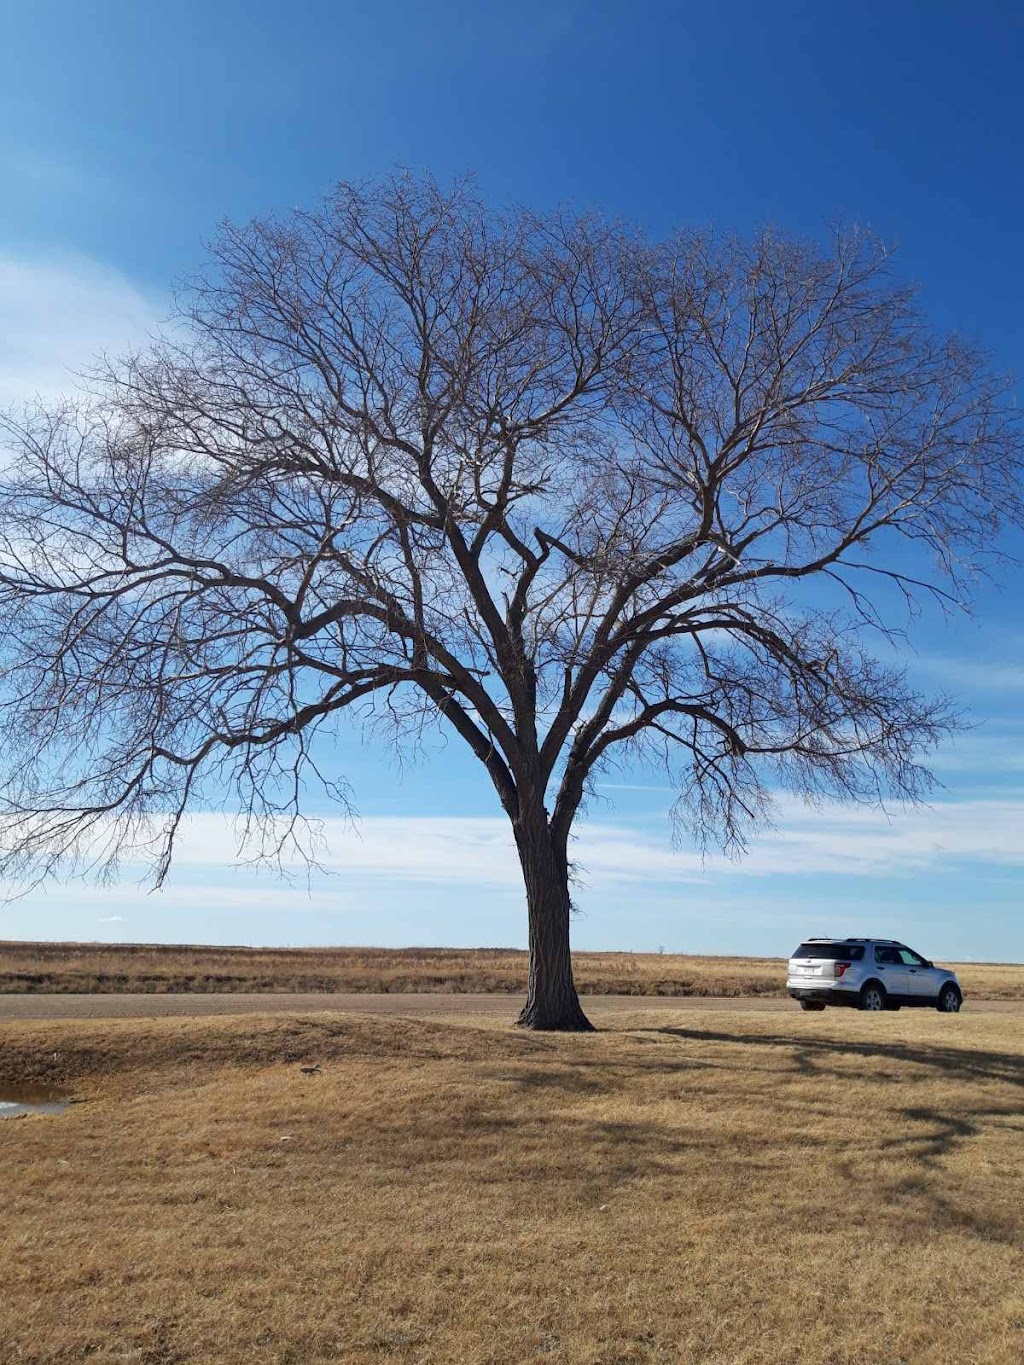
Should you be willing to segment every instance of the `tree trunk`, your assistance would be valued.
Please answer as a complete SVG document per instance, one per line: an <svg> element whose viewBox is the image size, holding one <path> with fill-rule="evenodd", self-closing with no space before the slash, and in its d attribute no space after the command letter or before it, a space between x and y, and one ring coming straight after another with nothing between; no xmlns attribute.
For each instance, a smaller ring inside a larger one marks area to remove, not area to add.
<svg viewBox="0 0 1024 1365"><path fill-rule="evenodd" d="M516 822L516 837L527 894L529 933L529 970L527 1000L517 1022L518 1026L536 1030L593 1031L593 1027L581 1008L573 980L570 946L570 903L566 852L552 837L546 814L542 806L532 819Z"/></svg>

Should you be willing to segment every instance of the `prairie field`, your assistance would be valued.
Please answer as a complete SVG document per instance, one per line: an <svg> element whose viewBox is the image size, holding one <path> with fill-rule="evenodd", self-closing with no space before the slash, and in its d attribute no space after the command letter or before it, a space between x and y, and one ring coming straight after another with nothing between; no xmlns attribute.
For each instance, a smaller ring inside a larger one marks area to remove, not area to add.
<svg viewBox="0 0 1024 1365"><path fill-rule="evenodd" d="M1024 1014L715 1013L636 1012L595 1015L602 1031L590 1036L523 1035L488 1019L465 1022L340 1015L6 1023L0 1057L0 1083L64 1084L79 1100L62 1115L0 1120L3 1233L0 1243L0 1360L7 1362L200 1362L536 1365L776 1365L1021 1361L1024 1347Z"/></svg>
<svg viewBox="0 0 1024 1365"><path fill-rule="evenodd" d="M525 952L508 949L273 948L0 942L0 993L228 993L233 992L524 993L528 961ZM576 983L582 995L733 997L784 995L784 963L779 959L580 951L573 955ZM967 996L982 999L1024 999L1024 964L955 964Z"/></svg>

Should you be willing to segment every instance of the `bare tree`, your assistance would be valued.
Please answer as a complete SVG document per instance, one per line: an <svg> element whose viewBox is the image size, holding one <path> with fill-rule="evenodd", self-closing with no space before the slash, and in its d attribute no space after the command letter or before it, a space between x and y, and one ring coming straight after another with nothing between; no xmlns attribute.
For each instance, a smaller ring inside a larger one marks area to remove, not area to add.
<svg viewBox="0 0 1024 1365"><path fill-rule="evenodd" d="M2 873L17 880L112 867L127 848L147 847L162 880L186 810L228 789L267 857L291 835L311 780L346 798L315 737L344 711L406 743L429 723L456 732L483 764L513 829L527 892L530 962L524 1026L584 1030L570 963L570 832L596 774L618 761L662 763L678 784L677 820L737 850L778 787L857 800L917 799L930 780L917 759L947 728L944 704L923 699L866 648L879 636L889 657L898 622L925 597L965 607L972 578L995 562L1000 524L1021 522L1019 429L1003 384L967 346L932 335L871 236L837 233L827 251L765 231L750 241L682 233L662 243L591 216L492 215L471 189L400 177L366 186L342 185L319 211L222 230L208 272L187 292L177 338L102 371L86 401L14 423L0 494L0 658L5 778Z"/></svg>

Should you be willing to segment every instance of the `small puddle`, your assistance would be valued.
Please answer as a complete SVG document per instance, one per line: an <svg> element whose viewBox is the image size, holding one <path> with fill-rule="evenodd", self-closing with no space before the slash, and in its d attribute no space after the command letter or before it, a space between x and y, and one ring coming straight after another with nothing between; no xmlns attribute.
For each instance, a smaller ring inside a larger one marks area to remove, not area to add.
<svg viewBox="0 0 1024 1365"><path fill-rule="evenodd" d="M70 1092L57 1087L38 1085L12 1085L0 1083L0 1120L30 1114L60 1114L67 1108L70 1102Z"/></svg>

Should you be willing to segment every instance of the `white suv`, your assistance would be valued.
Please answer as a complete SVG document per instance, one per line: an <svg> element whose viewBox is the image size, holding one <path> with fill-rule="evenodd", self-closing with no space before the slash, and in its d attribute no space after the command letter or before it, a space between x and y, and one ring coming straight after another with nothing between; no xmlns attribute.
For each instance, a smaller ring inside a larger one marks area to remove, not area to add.
<svg viewBox="0 0 1024 1365"><path fill-rule="evenodd" d="M812 938L802 943L789 960L787 980L788 995L799 1001L803 1010L823 1010L827 1004L852 1006L873 1011L900 1009L901 1005L931 1007L950 1014L959 1011L964 996L955 973L939 967L896 940L857 938Z"/></svg>

